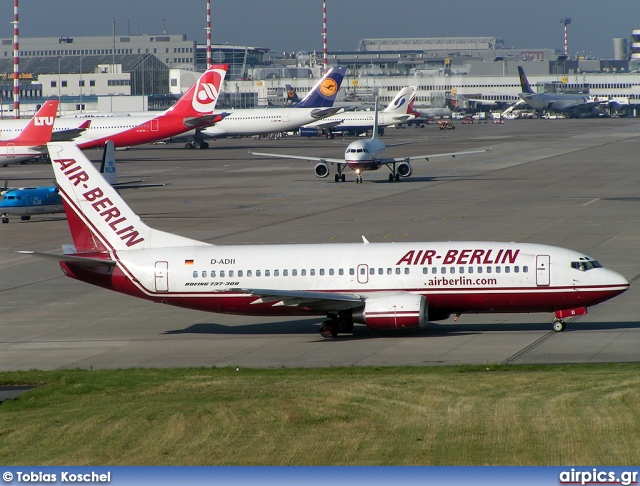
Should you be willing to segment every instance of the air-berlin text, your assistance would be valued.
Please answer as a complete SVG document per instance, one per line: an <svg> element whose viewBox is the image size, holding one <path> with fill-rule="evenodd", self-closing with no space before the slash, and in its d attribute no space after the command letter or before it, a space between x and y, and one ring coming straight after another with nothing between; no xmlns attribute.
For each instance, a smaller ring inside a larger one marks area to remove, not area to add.
<svg viewBox="0 0 640 486"><path fill-rule="evenodd" d="M99 187L86 190L82 195L86 201L90 202L93 208L120 239L124 241L127 247L131 247L145 240L138 233L134 227L127 223L127 218L122 215L121 212L103 192ZM89 181L89 177L85 171L84 172L74 159L54 159L54 163L59 164L60 168L64 174L74 186ZM89 188L86 183L82 187Z"/></svg>
<svg viewBox="0 0 640 486"><path fill-rule="evenodd" d="M465 249L461 250L451 249L444 254L439 254L437 250L409 250L395 265L418 265L447 264L515 264L520 251L519 249Z"/></svg>

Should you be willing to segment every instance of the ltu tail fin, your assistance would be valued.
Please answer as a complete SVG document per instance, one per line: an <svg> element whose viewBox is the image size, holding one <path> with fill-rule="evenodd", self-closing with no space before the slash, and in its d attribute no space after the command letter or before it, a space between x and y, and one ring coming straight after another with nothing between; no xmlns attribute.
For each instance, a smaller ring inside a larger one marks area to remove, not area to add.
<svg viewBox="0 0 640 486"><path fill-rule="evenodd" d="M522 92L527 93L535 94L535 92L531 87L523 69L521 66L518 66L518 70L522 91Z"/></svg>
<svg viewBox="0 0 640 486"><path fill-rule="evenodd" d="M303 100L292 106L298 108L317 108L332 107L338 93L345 74L347 69L346 67L337 66L330 69L321 79L307 95Z"/></svg>
<svg viewBox="0 0 640 486"><path fill-rule="evenodd" d="M206 243L152 229L142 222L139 217L126 203L112 186L103 178L91 162L73 142L54 142L47 144L60 194L63 198L71 232L77 253L83 253L173 247L209 245Z"/></svg>
<svg viewBox="0 0 640 486"><path fill-rule="evenodd" d="M44 145L51 140L51 137L59 102L58 100L46 100L43 104L20 134L11 142L23 145Z"/></svg>
<svg viewBox="0 0 640 486"><path fill-rule="evenodd" d="M187 117L198 117L210 114L214 111L229 64L221 64L219 65L212 65L184 95L180 98L176 104L167 111L173 115L177 115Z"/></svg>

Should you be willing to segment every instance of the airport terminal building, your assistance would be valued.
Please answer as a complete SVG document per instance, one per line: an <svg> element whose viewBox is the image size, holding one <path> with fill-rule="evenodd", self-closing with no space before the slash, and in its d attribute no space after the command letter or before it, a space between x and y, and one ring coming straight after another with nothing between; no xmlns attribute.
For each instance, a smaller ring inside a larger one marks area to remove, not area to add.
<svg viewBox="0 0 640 486"><path fill-rule="evenodd" d="M411 84L418 87L416 107L443 107L451 98L460 97L491 101L516 102L521 90L516 66L522 66L535 89L542 91L580 92L603 97L627 98L635 113L635 105L640 103L640 58L633 57L638 43L632 42L632 56L626 52L626 43L615 38L613 59L602 60L579 56L567 56L548 48L508 48L499 37L449 37L445 38L399 38L362 39L355 51L328 52L329 65L348 66L348 70L338 101L370 101L376 93L382 103L389 102L400 88ZM148 102L134 104L145 109L163 109L188 88L206 66L206 47L187 40L185 35L162 35L95 37L25 38L20 41L21 102L25 116L44 98L60 95L65 111L98 111L98 98L121 96L165 97L164 103ZM322 75L322 57L315 52L301 52L275 56L266 48L221 44L212 45L212 62L230 64L220 107L249 107L279 105L285 101L285 84L291 84L303 97ZM12 39L0 39L0 102L3 106L0 116L11 116L13 89L13 62Z"/></svg>

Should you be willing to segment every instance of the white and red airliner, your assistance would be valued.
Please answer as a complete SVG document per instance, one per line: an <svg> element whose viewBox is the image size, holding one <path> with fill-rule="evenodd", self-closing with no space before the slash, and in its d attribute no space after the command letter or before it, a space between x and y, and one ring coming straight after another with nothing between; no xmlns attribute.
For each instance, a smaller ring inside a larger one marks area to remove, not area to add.
<svg viewBox="0 0 640 486"><path fill-rule="evenodd" d="M66 276L115 291L156 302L194 309L231 314L272 316L327 315L320 331L325 338L352 331L355 322L373 329L426 327L427 322L448 318L452 313L555 312L554 330L564 330L564 317L585 313L588 307L605 301L627 290L629 283L622 275L605 268L589 256L576 251L540 244L467 241L461 242L369 243L365 238L361 244L322 244L217 246L156 230L146 226L73 143L62 142L47 144L60 192L64 202L75 250L64 255L38 254L58 259Z"/></svg>
<svg viewBox="0 0 640 486"><path fill-rule="evenodd" d="M107 140L112 140L116 147L130 146L153 142L174 136L195 128L208 126L224 119L225 113L213 113L228 66L229 65L212 65L184 95L169 109L160 113L147 112L133 113L125 115L105 114L88 115L84 118L70 117L60 117L55 120L53 133L77 130L79 124L85 120L90 120L90 125L79 133L73 140L82 150L104 146ZM4 120L0 122L0 128L4 138L22 132L28 120Z"/></svg>
<svg viewBox="0 0 640 486"><path fill-rule="evenodd" d="M51 141L52 132L57 110L59 104L58 100L47 100L27 123L23 130L20 131L15 138L8 140L0 140L0 164L16 163L42 155L47 153L46 143Z"/></svg>

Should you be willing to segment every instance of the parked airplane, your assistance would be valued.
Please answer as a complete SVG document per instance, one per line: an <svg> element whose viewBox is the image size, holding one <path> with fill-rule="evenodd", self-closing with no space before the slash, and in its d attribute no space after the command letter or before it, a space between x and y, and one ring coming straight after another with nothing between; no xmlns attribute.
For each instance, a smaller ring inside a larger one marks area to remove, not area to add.
<svg viewBox="0 0 640 486"><path fill-rule="evenodd" d="M414 142L404 142L386 145L378 138L378 117L374 115L378 114L377 99L372 117L373 125L372 135L370 139L351 142L347 147L343 159L334 158L257 152L249 152L253 155L313 161L318 161L314 169L316 177L323 178L327 177L330 172L329 164L336 165L337 171L334 177L336 182L345 182L346 178L343 170L348 167L356 173L356 183L362 183L362 172L367 171L378 170L384 165L390 170L389 181L399 181L401 177L409 177L412 173L411 160L424 159L428 160L435 157L452 156L482 153L490 150L482 150L424 155L397 158L385 157L385 148L409 144Z"/></svg>
<svg viewBox="0 0 640 486"><path fill-rule="evenodd" d="M34 187L11 188L4 191L0 200L0 216L2 224L7 224L9 220L9 215L18 216L24 221L29 220L34 215L55 214L64 212L63 203L56 186L40 186ZM123 189L164 186L166 184L154 183L146 183L142 180L123 182L118 182L115 158L115 147L112 141L106 141L100 171L108 182L118 190Z"/></svg>
<svg viewBox="0 0 640 486"><path fill-rule="evenodd" d="M325 74L308 94L299 102L283 108L230 109L224 119L213 125L185 133L178 137L173 137L166 142L179 142L186 141L185 148L198 148L205 149L209 146L205 139L238 136L264 135L274 133L292 131L307 123L332 115L342 110L342 108L332 107L339 90L347 68L343 67L333 67Z"/></svg>
<svg viewBox="0 0 640 486"><path fill-rule="evenodd" d="M485 242L376 243L346 244L233 245L217 246L149 228L133 211L73 143L48 143L56 178L65 206L74 247L64 245L68 253L59 255L29 251L20 252L58 260L65 275L98 286L154 302L219 313L272 316L327 315L319 331L324 338L351 331L356 323L364 324L370 329L424 328L431 321L446 319L451 313L556 312L552 327L557 331L564 330L566 316L585 314L588 308L626 291L629 286L627 279L580 252L541 244Z"/></svg>
<svg viewBox="0 0 640 486"><path fill-rule="evenodd" d="M228 65L212 65L184 95L169 109L159 114L148 112L134 113L124 116L109 114L88 115L87 118L91 120L91 125L73 140L82 149L89 149L103 146L106 140L112 140L116 147L136 145L152 142L176 135L191 129L208 125L224 119L225 113L213 113ZM76 129L80 119L75 117L63 117L56 119L54 130ZM0 126L3 134L23 130L25 123L21 120L2 120Z"/></svg>
<svg viewBox="0 0 640 486"><path fill-rule="evenodd" d="M329 139L334 138L334 132L349 132L362 133L374 129L374 111L362 111L348 111L302 126L299 132L301 136L315 136L326 134ZM388 126L408 121L416 116L413 109L413 104L416 94L416 87L405 87L399 92L385 109L378 113L377 121L379 129Z"/></svg>
<svg viewBox="0 0 640 486"><path fill-rule="evenodd" d="M568 113L568 115L575 116L582 114L595 116L600 113L598 108L599 104L592 99L588 94L541 93L539 94L532 89L522 67L518 65L518 69L522 91L519 95L525 103L537 110L543 110Z"/></svg>
<svg viewBox="0 0 640 486"><path fill-rule="evenodd" d="M11 163L15 163L30 159L47 153L46 143L50 141L57 110L59 104L59 100L46 100L40 108L16 137L10 140L4 140L0 141L0 165L5 165Z"/></svg>

